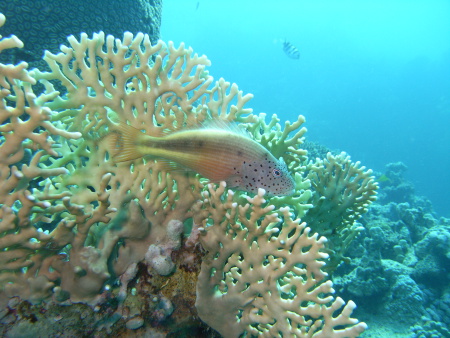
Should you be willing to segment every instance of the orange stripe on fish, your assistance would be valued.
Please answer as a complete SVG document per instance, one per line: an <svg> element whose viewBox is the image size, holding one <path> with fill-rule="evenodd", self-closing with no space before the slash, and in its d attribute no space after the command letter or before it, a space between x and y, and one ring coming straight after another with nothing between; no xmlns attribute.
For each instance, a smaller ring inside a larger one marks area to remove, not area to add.
<svg viewBox="0 0 450 338"><path fill-rule="evenodd" d="M146 156L150 156L163 159L162 162L167 162L163 166L167 171L178 170L182 168L196 172L214 182L226 181L229 186L251 192L257 192L258 188L264 188L269 195L282 195L291 194L294 190L294 182L283 161L277 159L264 147L249 137L230 128L221 127L179 131L162 137L152 137L135 128L124 123L113 126L111 132L107 136L109 149L114 162L121 162L133 160ZM174 162L173 166L168 162Z"/></svg>

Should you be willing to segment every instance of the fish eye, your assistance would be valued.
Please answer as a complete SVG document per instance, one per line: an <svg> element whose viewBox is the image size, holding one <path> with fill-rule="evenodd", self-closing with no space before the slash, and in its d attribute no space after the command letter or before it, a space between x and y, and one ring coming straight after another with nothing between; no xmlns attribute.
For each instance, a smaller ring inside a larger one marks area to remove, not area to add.
<svg viewBox="0 0 450 338"><path fill-rule="evenodd" d="M273 168L272 173L275 177L280 177L281 175L281 171L278 169L274 169Z"/></svg>

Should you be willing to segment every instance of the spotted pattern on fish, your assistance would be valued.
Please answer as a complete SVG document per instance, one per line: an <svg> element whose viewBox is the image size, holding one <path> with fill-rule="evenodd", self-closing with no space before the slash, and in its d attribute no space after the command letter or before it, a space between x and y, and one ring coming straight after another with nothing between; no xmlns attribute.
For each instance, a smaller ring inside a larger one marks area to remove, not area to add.
<svg viewBox="0 0 450 338"><path fill-rule="evenodd" d="M271 195L286 195L287 190L292 192L295 189L294 182L291 177L286 165L282 159L276 160L270 153L261 161L252 161L243 163L243 184L246 191L257 192L258 188L263 188Z"/></svg>

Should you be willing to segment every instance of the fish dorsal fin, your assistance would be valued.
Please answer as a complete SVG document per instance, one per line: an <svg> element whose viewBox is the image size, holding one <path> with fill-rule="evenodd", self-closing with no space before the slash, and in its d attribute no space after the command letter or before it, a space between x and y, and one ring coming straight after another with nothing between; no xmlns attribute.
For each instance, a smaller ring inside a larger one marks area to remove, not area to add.
<svg viewBox="0 0 450 338"><path fill-rule="evenodd" d="M204 129L227 131L244 137L252 139L251 134L241 126L238 124L234 122L230 122L225 120L219 119L215 118L217 119L209 119L203 122L201 128Z"/></svg>
<svg viewBox="0 0 450 338"><path fill-rule="evenodd" d="M182 132L200 130L213 130L226 131L251 139L253 139L252 135L246 130L241 126L234 122L231 122L224 120L216 118L212 118L204 121L200 124L189 126L184 127L178 130L163 129L163 137Z"/></svg>

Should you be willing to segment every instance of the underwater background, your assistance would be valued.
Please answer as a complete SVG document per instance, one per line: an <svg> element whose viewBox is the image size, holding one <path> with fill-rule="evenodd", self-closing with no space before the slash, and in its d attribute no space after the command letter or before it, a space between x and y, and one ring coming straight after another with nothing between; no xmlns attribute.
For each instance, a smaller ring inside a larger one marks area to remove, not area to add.
<svg viewBox="0 0 450 338"><path fill-rule="evenodd" d="M355 336L368 325L361 337L450 337L450 181L447 177L450 167L450 1L221 1L205 0L87 1L69 0L62 8L57 0L0 3L7 20L0 32L5 37L15 32L25 43L24 49L1 50L0 62L30 61L30 68L48 69L40 56L46 47L56 53L62 36L66 45L61 54L46 58L54 66L51 73L30 72L40 83L23 89L40 92L39 85L47 84L48 95L36 104L35 117L19 116L19 122L47 115L47 108L53 111L54 124L75 132L55 129L48 123L32 129L31 137L49 130L67 155L50 166L44 156L40 166L56 170L41 184L45 172L35 171L35 179L4 191L0 219L0 336L21 337L37 336L204 337L234 336L226 331L238 324L233 308L251 308L251 302L230 306L226 293L218 293L209 264L221 257L229 271L219 266L220 275L238 286L254 268L236 270L250 245L234 245L232 241L253 236L229 236L211 218L235 193L241 203L251 202L243 192L225 192L224 185L204 188L179 173L166 180L156 161L117 166L106 153L90 127L109 116L87 116L92 112L108 114L118 109L109 98L119 99L127 107L140 107L164 120L145 124L149 128L175 128L174 111L192 119L201 108L195 93L206 95L206 86L191 91L186 83L181 85L172 65L191 62L199 70L210 61L190 56L191 50L175 49L182 42L213 62L205 68L212 76L236 83L244 94L251 93L255 97L244 105L255 113L277 114L283 126L285 120L297 123L286 140L279 129L267 127L261 120L252 127L254 138L261 142L263 134L272 138L267 147L295 141L308 151L310 161L318 157L317 176L310 167L290 166L297 172L298 188L292 200L273 197L267 203L285 205L315 232L328 238L328 246L321 247L334 261L324 266L333 282L334 296L357 305L351 316L361 321L348 336ZM95 54L92 50L103 44L103 35L93 35L100 29L121 38L124 29L135 33L133 48L141 45L139 31L148 32L154 46L135 64L116 52L110 43L106 54ZM20 177L20 170L40 160L35 148L14 163L14 149L0 160L2 177ZM350 163L343 150L368 169L348 178L343 190L335 189L335 195L326 195L328 188L334 189L333 174ZM272 270L261 270L272 290L264 293L246 283L245 290L257 291L252 300L287 289L278 282L276 263L267 264L266 254L259 262ZM239 213L240 234L269 220L260 207ZM277 247L273 236L270 240L274 255L282 253L296 268L304 264L294 260L322 239L287 253ZM123 70L138 66L137 75L146 73L160 91L134 85L135 77L128 78ZM207 109L217 115L221 91L228 84L217 81ZM316 272L300 276L286 300L299 299L307 293L296 292L301 283L317 277ZM2 112L10 113L25 98L2 91L7 103ZM8 145L10 119L3 119L0 152ZM294 228L298 236L303 227L291 222L286 208L282 230ZM167 60L147 68L143 60L157 59L160 52ZM125 109L120 115L136 124L136 111ZM109 64L102 72L93 66L84 73L75 67L95 65ZM237 248L238 264L226 255L229 247ZM65 194L74 196L79 209L71 210ZM196 72L198 84L209 81L202 71ZM83 116L73 126L64 116ZM46 197L44 187L54 186L59 190ZM116 85L116 75L123 78L128 87ZM77 51L76 57L64 58L64 52ZM64 91L56 94L47 79ZM303 145L301 129L304 124L308 128ZM156 44L158 37L175 45ZM264 197L257 195L250 204L256 205ZM338 166L322 166L325 158ZM180 101L169 101L176 90ZM251 224L249 216L256 213L260 216ZM343 330L355 322L334 326ZM246 100L234 95L233 104ZM76 86L64 82L68 74ZM73 217L77 211L90 219ZM312 259L320 266L325 257ZM322 180L329 169L331 181ZM245 257L260 257L249 250ZM23 93L17 83L12 92ZM284 309L275 314L295 314ZM326 285L319 279L313 288ZM115 208L100 209L109 202ZM83 43L76 44L83 30ZM307 214L304 202L312 205ZM252 278L257 287L262 279ZM299 311L295 315L310 316Z"/></svg>
<svg viewBox="0 0 450 338"><path fill-rule="evenodd" d="M360 222L367 228L352 244L349 254L352 263L341 265L333 275L333 281L338 294L357 303L356 315L370 325L362 337L450 337L450 301L449 282L450 258L450 220L449 175L450 169L450 1L384 1L194 1L165 1L161 29L161 39L184 42L200 54L205 53L212 61L210 75L235 81L244 92L255 94L250 104L255 113L277 114L281 119L295 120L298 113L306 116L307 140L316 142L336 152L345 151L364 165L374 170L381 187L378 200ZM284 51L283 42L288 42L290 51Z"/></svg>
<svg viewBox="0 0 450 338"><path fill-rule="evenodd" d="M276 114L282 119L295 120L298 114L306 115L307 140L319 142L333 150L345 151L366 166L382 173L387 163L401 161L407 166L406 177L415 185L416 193L430 199L438 215L450 217L449 179L450 165L450 1L439 0L421 1L386 0L374 1L250 1L181 0L164 2L161 31L161 38L165 41L184 42L198 53L207 55L212 62L209 74L238 83L241 90L255 95L250 105L256 113ZM300 59L289 58L283 51L283 40L288 41L300 51Z"/></svg>

